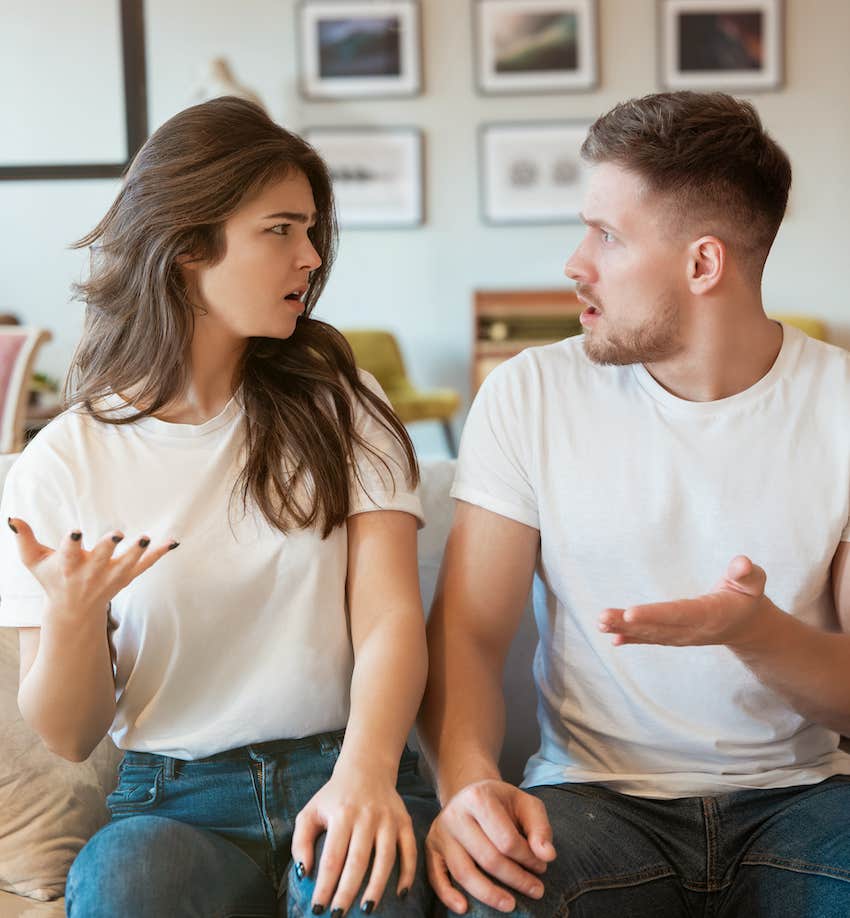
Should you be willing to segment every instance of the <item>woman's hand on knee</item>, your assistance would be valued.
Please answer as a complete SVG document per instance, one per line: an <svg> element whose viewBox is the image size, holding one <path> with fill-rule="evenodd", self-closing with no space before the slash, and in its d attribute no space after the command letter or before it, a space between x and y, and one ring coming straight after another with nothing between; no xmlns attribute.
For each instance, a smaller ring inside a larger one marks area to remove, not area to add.
<svg viewBox="0 0 850 918"><path fill-rule="evenodd" d="M539 876L555 856L550 826L544 805L540 800L503 781L486 780L468 785L451 798L432 825L426 841L426 858L429 881L440 899L452 912L463 913L467 908L467 900L452 881L484 904L501 911L510 912L517 906L511 889L534 899L540 899L545 891Z"/></svg>
<svg viewBox="0 0 850 918"><path fill-rule="evenodd" d="M353 776L335 775L309 802L297 817L292 845L292 861L303 863L306 874L312 873L316 841L322 833L326 832L311 905L324 909L349 911L365 879L366 884L358 905L368 913L376 907L382 897L398 854L399 866L396 894L403 898L414 882L417 857L417 848L411 820L403 801L393 786L379 784L362 774Z"/></svg>

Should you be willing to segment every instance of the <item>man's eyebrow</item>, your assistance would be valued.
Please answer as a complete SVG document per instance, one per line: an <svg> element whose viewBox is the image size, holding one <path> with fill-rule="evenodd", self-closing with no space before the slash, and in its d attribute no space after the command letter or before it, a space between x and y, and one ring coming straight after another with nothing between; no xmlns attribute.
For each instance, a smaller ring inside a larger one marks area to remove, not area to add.
<svg viewBox="0 0 850 918"><path fill-rule="evenodd" d="M278 218L290 220L294 222L307 224L308 223L314 223L316 219L316 214L311 215L295 212L279 212L267 215L261 219L269 219Z"/></svg>
<svg viewBox="0 0 850 918"><path fill-rule="evenodd" d="M620 232L618 228L609 221L603 221L595 219L591 217L587 217L584 213L580 212L578 216L582 223L588 226L596 228L600 228L604 227L612 229L616 232Z"/></svg>

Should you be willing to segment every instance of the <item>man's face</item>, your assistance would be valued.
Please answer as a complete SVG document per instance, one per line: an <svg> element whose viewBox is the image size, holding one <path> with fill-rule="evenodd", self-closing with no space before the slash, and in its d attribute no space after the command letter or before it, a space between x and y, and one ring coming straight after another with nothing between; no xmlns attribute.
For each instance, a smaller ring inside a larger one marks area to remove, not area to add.
<svg viewBox="0 0 850 918"><path fill-rule="evenodd" d="M584 346L588 357L596 363L619 365L656 362L673 356L680 350L683 317L680 309L686 300L686 243L678 239L669 222L670 206L647 190L639 176L613 164L603 162L592 169L582 217L587 227L586 235L565 266L565 274L576 282L577 295L586 307L580 318L585 331Z"/></svg>

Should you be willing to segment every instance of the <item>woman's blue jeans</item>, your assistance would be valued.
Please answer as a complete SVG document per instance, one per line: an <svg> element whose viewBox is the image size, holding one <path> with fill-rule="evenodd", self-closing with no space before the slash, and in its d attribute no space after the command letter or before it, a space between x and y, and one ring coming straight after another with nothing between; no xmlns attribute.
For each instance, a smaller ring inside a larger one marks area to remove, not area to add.
<svg viewBox="0 0 850 918"><path fill-rule="evenodd" d="M292 865L290 849L296 816L313 795L329 780L340 751L343 731L294 740L283 740L251 745L190 762L154 754L127 752L120 766L118 787L107 800L113 819L87 843L72 866L66 889L66 913L73 918L214 918L311 916L315 872L299 880ZM397 873L395 869L374 914L402 918L422 918L430 914L433 898L425 878L423 839L439 806L430 788L416 773L416 756L406 749L400 764L397 787L411 815L419 847L416 881L403 901L396 896ZM360 897L351 907L351 914L360 914Z"/></svg>
<svg viewBox="0 0 850 918"><path fill-rule="evenodd" d="M626 796L597 785L570 784L535 787L529 791L544 802L553 828L557 857L543 876L545 895L539 902L518 895L514 918L777 918L848 918L850 914L850 777L838 776L812 786L738 791L719 796L659 800ZM493 918L502 914L471 899L467 918Z"/></svg>

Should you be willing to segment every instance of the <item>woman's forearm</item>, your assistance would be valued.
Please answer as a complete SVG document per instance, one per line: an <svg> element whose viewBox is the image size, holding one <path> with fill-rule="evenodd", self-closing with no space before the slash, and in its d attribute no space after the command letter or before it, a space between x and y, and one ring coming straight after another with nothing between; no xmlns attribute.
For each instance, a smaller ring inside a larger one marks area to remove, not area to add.
<svg viewBox="0 0 850 918"><path fill-rule="evenodd" d="M50 750L71 761L82 761L88 756L109 728L115 714L115 689L111 656L107 633L107 616L80 616L69 614L69 610L47 608L40 632L38 649L34 662L20 683L18 702L23 718L42 738Z"/></svg>
<svg viewBox="0 0 850 918"><path fill-rule="evenodd" d="M408 614L400 614L375 626L355 650L355 663L351 686L351 710L340 762L383 772L395 779L401 752L412 726L423 694L427 673L427 651L421 610L416 610Z"/></svg>

